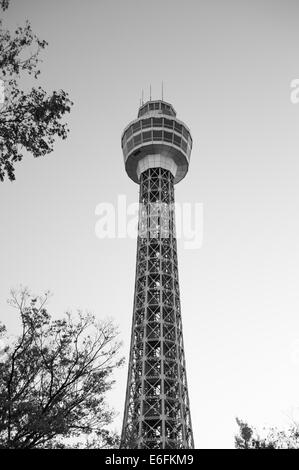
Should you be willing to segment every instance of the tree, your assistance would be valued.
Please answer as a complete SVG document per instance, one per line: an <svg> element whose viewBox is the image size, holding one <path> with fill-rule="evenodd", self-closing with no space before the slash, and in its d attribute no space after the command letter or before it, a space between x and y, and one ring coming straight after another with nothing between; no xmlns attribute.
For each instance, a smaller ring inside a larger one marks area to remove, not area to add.
<svg viewBox="0 0 299 470"><path fill-rule="evenodd" d="M19 336L13 340L7 340L7 331L3 324L0 328L0 338L5 345L0 352L0 448L24 448L105 447L114 447L118 445L118 438L115 433L110 432L109 428L115 413L108 408L105 402L106 392L111 389L113 382L111 376L113 371L122 364L123 359L119 357L120 344L117 340L118 333L111 321L96 322L94 315L78 312L76 317L70 313L66 313L62 319L53 320L46 307L49 296L35 297L26 289L16 292L12 292L9 304L17 310L20 316L22 330Z"/></svg>
<svg viewBox="0 0 299 470"><path fill-rule="evenodd" d="M299 449L299 428L296 423L292 424L287 430L278 430L277 428L273 427L264 432L265 436L261 437L255 428L250 426L246 423L237 418L236 420L239 427L239 434L235 438L235 447L239 449Z"/></svg>
<svg viewBox="0 0 299 470"><path fill-rule="evenodd" d="M70 112L72 104L66 92L61 90L49 94L40 87L34 87L28 92L23 91L21 85L23 77L29 74L32 78L37 79L40 72L38 65L40 61L39 56L41 51L47 46L47 42L38 38L33 32L30 23L26 22L25 26L19 27L12 33L4 28L2 19L0 21L0 83L2 90L2 100L0 100L0 181L3 181L6 175L10 180L15 180L15 164L22 160L26 151L37 157L45 155L52 151L56 137L66 138L69 130L66 123L61 121L65 113ZM6 10L9 4L9 0L0 0L0 9Z"/></svg>

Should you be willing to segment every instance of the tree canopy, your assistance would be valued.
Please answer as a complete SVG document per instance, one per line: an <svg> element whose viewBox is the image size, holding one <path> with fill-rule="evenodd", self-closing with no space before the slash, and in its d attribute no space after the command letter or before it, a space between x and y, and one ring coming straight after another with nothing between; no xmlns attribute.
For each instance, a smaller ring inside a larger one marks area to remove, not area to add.
<svg viewBox="0 0 299 470"><path fill-rule="evenodd" d="M255 428L250 426L245 422L237 418L236 420L239 427L239 433L235 437L235 447L238 449L299 449L299 427L295 422L285 430L280 430L274 427L264 430L262 437Z"/></svg>
<svg viewBox="0 0 299 470"><path fill-rule="evenodd" d="M118 333L111 321L97 322L93 315L78 312L76 316L67 312L63 318L53 320L47 308L48 293L41 297L34 297L26 288L18 292L12 292L9 304L16 309L20 317L22 329L20 335L14 339L7 339L7 331L4 325L0 325L0 338L2 346L0 350L0 448L32 448L41 447L45 448L82 447L115 447L119 438L109 428L115 413L106 406L105 398L113 383L112 376L113 371L122 364L123 359L119 357L120 344L117 339Z"/></svg>
<svg viewBox="0 0 299 470"><path fill-rule="evenodd" d="M7 177L11 180L15 179L15 164L22 160L26 152L38 157L48 154L52 152L56 136L65 140L69 130L66 123L62 121L63 116L70 111L72 104L67 93L63 90L55 91L49 94L41 87L33 87L28 91L22 90L22 80L27 75L31 76L33 80L37 79L39 74L40 52L47 46L47 42L36 37L28 20L24 26L17 27L13 33L4 27L3 20L0 20L0 80L2 91L2 99L0 103L0 182ZM0 0L0 9L5 10L9 7L9 0Z"/></svg>

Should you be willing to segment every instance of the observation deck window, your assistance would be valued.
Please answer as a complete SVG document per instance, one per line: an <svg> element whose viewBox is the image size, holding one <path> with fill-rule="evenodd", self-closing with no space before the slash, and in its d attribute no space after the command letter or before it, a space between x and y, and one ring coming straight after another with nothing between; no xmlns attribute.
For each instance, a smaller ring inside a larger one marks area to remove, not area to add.
<svg viewBox="0 0 299 470"><path fill-rule="evenodd" d="M172 142L172 138L173 134L169 132L164 131L164 140L168 142Z"/></svg>
<svg viewBox="0 0 299 470"><path fill-rule="evenodd" d="M181 137L175 134L173 135L174 139L174 144L178 146L181 146Z"/></svg>
<svg viewBox="0 0 299 470"><path fill-rule="evenodd" d="M175 131L176 131L181 134L182 132L182 125L177 123L175 120L174 125L174 127Z"/></svg>
<svg viewBox="0 0 299 470"><path fill-rule="evenodd" d="M182 131L183 129L183 136L187 141L189 134L189 133L185 127L183 127Z"/></svg>
<svg viewBox="0 0 299 470"><path fill-rule="evenodd" d="M183 141L185 140L183 138L181 143L182 147L182 148L185 153L187 152L187 142Z"/></svg>
<svg viewBox="0 0 299 470"><path fill-rule="evenodd" d="M162 104L162 110L163 114L172 115L174 115L174 113L171 109L170 106L166 105L163 102Z"/></svg>
<svg viewBox="0 0 299 470"><path fill-rule="evenodd" d="M133 139L132 139L128 141L127 144L128 151L130 151L133 147Z"/></svg>
<svg viewBox="0 0 299 470"><path fill-rule="evenodd" d="M153 127L162 127L162 118L153 118Z"/></svg>
<svg viewBox="0 0 299 470"><path fill-rule="evenodd" d="M136 134L138 135L134 136L134 145L138 145L141 144L141 134Z"/></svg>
<svg viewBox="0 0 299 470"><path fill-rule="evenodd" d="M152 133L151 131L147 131L142 133L143 142L151 141L152 139Z"/></svg>
<svg viewBox="0 0 299 470"><path fill-rule="evenodd" d="M173 129L173 121L165 118L164 121L164 127L171 129Z"/></svg>
<svg viewBox="0 0 299 470"><path fill-rule="evenodd" d="M133 131L132 132L132 127L128 127L130 128L126 131L125 138L127 139L132 135Z"/></svg>
<svg viewBox="0 0 299 470"><path fill-rule="evenodd" d="M149 118L147 119L142 120L142 126L143 130L145 128L151 127L151 119Z"/></svg>
<svg viewBox="0 0 299 470"><path fill-rule="evenodd" d="M162 130L156 131L154 129L153 134L153 140L162 140Z"/></svg>
<svg viewBox="0 0 299 470"><path fill-rule="evenodd" d="M137 121L137 122L133 124L133 133L134 133L140 130L141 128L141 121Z"/></svg>

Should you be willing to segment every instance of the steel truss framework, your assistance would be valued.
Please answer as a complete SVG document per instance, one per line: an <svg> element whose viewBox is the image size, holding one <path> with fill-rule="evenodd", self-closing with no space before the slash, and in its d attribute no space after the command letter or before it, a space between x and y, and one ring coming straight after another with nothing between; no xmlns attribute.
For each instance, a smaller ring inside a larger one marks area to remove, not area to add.
<svg viewBox="0 0 299 470"><path fill-rule="evenodd" d="M174 220L174 192L173 177L170 171L160 168L150 168L141 174L140 183L140 207L134 304L130 356L124 417L120 448L177 449L190 449L194 447L190 413L183 342L176 243Z"/></svg>

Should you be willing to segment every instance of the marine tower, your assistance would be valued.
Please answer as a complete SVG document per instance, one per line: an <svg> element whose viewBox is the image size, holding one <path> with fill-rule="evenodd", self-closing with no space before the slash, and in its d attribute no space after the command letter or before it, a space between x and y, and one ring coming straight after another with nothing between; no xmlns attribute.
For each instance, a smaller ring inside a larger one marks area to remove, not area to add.
<svg viewBox="0 0 299 470"><path fill-rule="evenodd" d="M139 212L136 271L130 353L124 414L120 448L135 449L190 449L194 447L188 392L183 340L175 227L174 198L174 185L183 179L188 170L192 144L191 134L187 126L176 118L176 113L172 105L162 100L150 100L139 108L137 119L131 122L124 130L121 141L126 171L129 177L139 185Z"/></svg>

